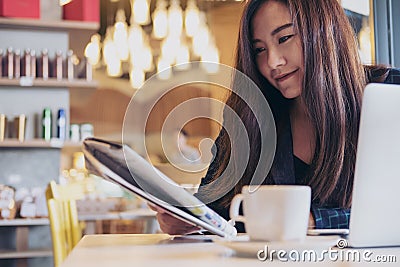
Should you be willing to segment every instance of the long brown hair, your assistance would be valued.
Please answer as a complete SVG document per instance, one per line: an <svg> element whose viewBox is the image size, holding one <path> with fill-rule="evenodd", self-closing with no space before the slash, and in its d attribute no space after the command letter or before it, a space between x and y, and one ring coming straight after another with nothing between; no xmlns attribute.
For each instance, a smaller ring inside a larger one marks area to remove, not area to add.
<svg viewBox="0 0 400 267"><path fill-rule="evenodd" d="M358 55L357 42L352 28L340 4L335 0L249 0L242 15L236 55L236 68L248 76L258 85L270 104L276 121L278 143L280 136L280 124L288 113L291 101L286 99L261 75L256 66L251 42L252 38L252 19L259 8L268 1L277 1L285 4L288 8L292 18L293 24L303 44L304 72L303 88L301 96L306 106L309 117L315 130L315 150L307 180L312 189L313 195L313 201L323 205L332 205L338 207L350 207L361 104L363 89L368 81ZM242 186L249 183L255 167L254 162L258 163L260 136L258 127L250 110L235 94L231 94L227 102L240 116L247 128L249 135L251 153L249 163L245 172L238 184L222 200L223 205L228 205L232 196L241 191ZM216 177L223 171L232 152L227 135L221 134L221 148L226 149L226 153L218 153L216 160L221 161ZM273 183L268 177L266 183Z"/></svg>

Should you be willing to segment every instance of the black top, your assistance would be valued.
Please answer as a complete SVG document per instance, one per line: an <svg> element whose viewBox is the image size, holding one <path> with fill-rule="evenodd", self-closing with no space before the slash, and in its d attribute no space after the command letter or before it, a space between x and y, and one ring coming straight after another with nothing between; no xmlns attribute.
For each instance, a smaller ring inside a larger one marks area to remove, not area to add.
<svg viewBox="0 0 400 267"><path fill-rule="evenodd" d="M309 169L309 165L307 164L296 156L294 155L293 154L294 162L295 176L296 184L301 185L307 185L307 173Z"/></svg>

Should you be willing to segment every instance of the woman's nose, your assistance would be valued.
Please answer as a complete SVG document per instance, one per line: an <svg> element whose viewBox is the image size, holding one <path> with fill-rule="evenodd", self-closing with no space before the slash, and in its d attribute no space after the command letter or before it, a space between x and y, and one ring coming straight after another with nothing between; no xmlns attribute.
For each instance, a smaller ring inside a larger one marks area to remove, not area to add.
<svg viewBox="0 0 400 267"><path fill-rule="evenodd" d="M280 66L282 66L286 64L286 60L283 54L275 50L270 50L268 56L267 64L271 69L275 69Z"/></svg>

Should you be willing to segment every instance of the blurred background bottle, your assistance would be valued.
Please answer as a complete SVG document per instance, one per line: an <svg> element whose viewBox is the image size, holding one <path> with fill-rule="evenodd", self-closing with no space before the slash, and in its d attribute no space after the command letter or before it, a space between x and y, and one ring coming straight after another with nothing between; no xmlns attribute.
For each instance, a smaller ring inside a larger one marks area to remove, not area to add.
<svg viewBox="0 0 400 267"><path fill-rule="evenodd" d="M20 115L14 118L14 136L19 140L17 141L23 142L25 139L26 130L26 126L27 118L25 114L20 114Z"/></svg>
<svg viewBox="0 0 400 267"><path fill-rule="evenodd" d="M57 121L57 138L63 141L65 141L66 137L66 114L65 110L61 108L61 109L58 110Z"/></svg>
<svg viewBox="0 0 400 267"><path fill-rule="evenodd" d="M94 135L93 125L89 123L83 123L85 124L81 124L80 129L80 135L81 141L89 137L93 137Z"/></svg>
<svg viewBox="0 0 400 267"><path fill-rule="evenodd" d="M11 48L10 46L7 50L5 57L4 76L10 78L8 79L12 79L14 76L14 54L12 46Z"/></svg>
<svg viewBox="0 0 400 267"><path fill-rule="evenodd" d="M73 143L74 142L78 143L80 140L80 126L77 124L71 124L70 127L70 139Z"/></svg>
<svg viewBox="0 0 400 267"><path fill-rule="evenodd" d="M5 114L0 114L0 141L4 141L4 140L7 136L6 132L7 130L7 118Z"/></svg>
<svg viewBox="0 0 400 267"><path fill-rule="evenodd" d="M21 75L21 51L18 49L16 49L14 53L14 65L13 63L14 68L13 72L14 78L19 79Z"/></svg>
<svg viewBox="0 0 400 267"><path fill-rule="evenodd" d="M42 123L42 138L46 140L46 141L50 141L52 134L52 113L50 108L46 108L43 110Z"/></svg>

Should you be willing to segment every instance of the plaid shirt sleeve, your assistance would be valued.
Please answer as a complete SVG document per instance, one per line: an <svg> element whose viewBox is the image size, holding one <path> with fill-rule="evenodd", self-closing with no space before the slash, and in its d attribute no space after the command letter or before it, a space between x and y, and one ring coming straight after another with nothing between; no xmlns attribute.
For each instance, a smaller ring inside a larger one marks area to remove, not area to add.
<svg viewBox="0 0 400 267"><path fill-rule="evenodd" d="M350 214L350 209L336 208L325 208L319 207L312 205L311 209L315 222L315 227L318 229L336 229L349 228Z"/></svg>

